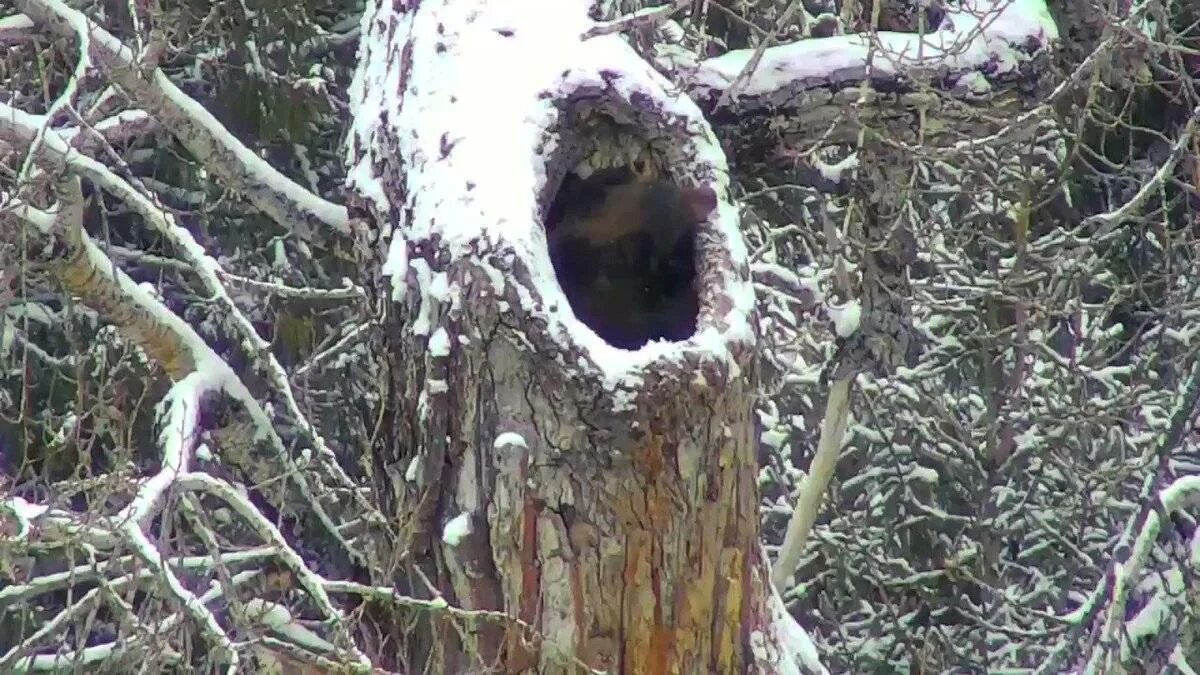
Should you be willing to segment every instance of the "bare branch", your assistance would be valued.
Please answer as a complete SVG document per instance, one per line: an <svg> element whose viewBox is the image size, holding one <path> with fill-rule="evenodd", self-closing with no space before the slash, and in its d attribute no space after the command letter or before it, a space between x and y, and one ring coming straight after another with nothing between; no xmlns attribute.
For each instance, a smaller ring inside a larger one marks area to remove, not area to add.
<svg viewBox="0 0 1200 675"><path fill-rule="evenodd" d="M1094 237L1103 237L1127 220L1134 216L1139 208L1152 193L1160 189L1173 173L1176 166L1191 149L1193 137L1200 122L1200 107L1196 107L1173 145L1167 158L1161 162L1158 168L1130 199L1115 210L1094 215L1083 221L1086 226L1099 226L1095 233Z"/></svg>
<svg viewBox="0 0 1200 675"><path fill-rule="evenodd" d="M248 199L279 224L307 239L320 238L322 230L349 233L348 214L344 207L325 201L289 179L230 134L212 114L177 88L161 70L143 72L132 51L113 35L60 0L18 0L18 6L33 20L65 36L88 35L86 49L92 60L100 66L144 109L159 120L202 163Z"/></svg>
<svg viewBox="0 0 1200 675"><path fill-rule="evenodd" d="M628 29L652 26L667 19L676 12L700 0L673 0L668 3L660 6L645 8L629 15L610 21L600 23L584 32L583 39L588 39L602 35L620 32Z"/></svg>
<svg viewBox="0 0 1200 675"><path fill-rule="evenodd" d="M817 450L812 460L806 477L801 487L793 515L789 521L784 541L772 572L772 581L777 589L783 589L793 573L820 508L827 486L835 468L839 456L848 418L850 393L853 382L852 378L833 381L829 392Z"/></svg>

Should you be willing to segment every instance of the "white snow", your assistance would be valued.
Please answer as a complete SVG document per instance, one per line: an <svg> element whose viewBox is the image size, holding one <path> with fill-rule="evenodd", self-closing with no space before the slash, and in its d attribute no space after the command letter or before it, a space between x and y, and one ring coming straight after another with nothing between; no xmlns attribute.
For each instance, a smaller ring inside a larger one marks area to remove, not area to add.
<svg viewBox="0 0 1200 675"><path fill-rule="evenodd" d="M546 180L543 155L556 140L548 134L560 115L556 102L578 87L604 88L617 98L634 99L646 94L659 97L672 85L645 65L619 35L599 36L580 43L579 37L592 25L583 0L534 3L461 0L429 4L417 16L389 17L391 2L376 2L363 16L359 69L352 84L353 120L348 149L349 185L383 208L388 206L378 167L402 161L406 195L404 236L413 242L437 238L453 257L473 255L482 260L511 254L533 263L527 287L511 289L523 309L548 320L547 330L556 340L581 346L589 357L585 367L600 372L606 387L614 391L631 385L638 370L666 355L680 355L681 345L656 341L634 351L613 348L580 322L569 309L549 261L544 231L539 222L536 197ZM753 306L753 290L746 273L747 254L733 205L722 203L712 217L732 256L735 275L722 281L734 300L726 316L713 317L721 329L701 332L681 348L711 352L726 360L729 341L754 339L747 317ZM667 97L666 114L701 132L699 161L711 166L719 192L726 190L728 171L719 143L690 97ZM437 293L427 265L405 258L396 231L385 268L395 284L403 283L405 269L414 269L422 294ZM434 329L429 297L423 297L414 330L423 335ZM400 158L380 156L381 137L399 138ZM486 270L497 294L504 292L505 269ZM431 36L446 30L455 32L445 40L409 39L410 35ZM406 88L396 88L401 69L409 75ZM557 53L570 58L546 58Z"/></svg>
<svg viewBox="0 0 1200 675"><path fill-rule="evenodd" d="M816 161L816 167L825 179L832 182L838 182L843 178L843 174L849 171L856 169L859 165L857 153L853 153L841 160L833 164L826 163L818 158Z"/></svg>
<svg viewBox="0 0 1200 675"><path fill-rule="evenodd" d="M761 432L760 444L773 448L777 451L787 441L789 434L778 429L768 429Z"/></svg>
<svg viewBox="0 0 1200 675"><path fill-rule="evenodd" d="M295 620L289 609L282 605L259 598L251 598L242 605L242 619L249 622L256 622L287 637L289 641L318 653L331 653L337 651L335 646Z"/></svg>
<svg viewBox="0 0 1200 675"><path fill-rule="evenodd" d="M436 358L441 358L447 356L450 350L450 342L448 334L444 327L438 327L430 337L428 343L428 350L431 357Z"/></svg>
<svg viewBox="0 0 1200 675"><path fill-rule="evenodd" d="M17 32L22 31L30 31L37 30L34 22L28 17L23 14L14 14L0 17L0 30Z"/></svg>
<svg viewBox="0 0 1200 675"><path fill-rule="evenodd" d="M416 482L421 465L421 455L417 454L411 459L407 467L405 475L405 480L408 482Z"/></svg>
<svg viewBox="0 0 1200 675"><path fill-rule="evenodd" d="M458 545L462 539L471 533L471 524L470 515L466 512L462 512L447 522L443 529L442 538L443 542L449 546L453 547Z"/></svg>
<svg viewBox="0 0 1200 675"><path fill-rule="evenodd" d="M16 301L8 305L0 319L6 316L14 323L19 323L22 318L38 322L46 326L52 326L58 322L53 311L43 303L32 301Z"/></svg>
<svg viewBox="0 0 1200 675"><path fill-rule="evenodd" d="M403 300L405 289L405 273L408 268L407 243L400 231L393 231L389 246L389 251L386 259L381 266L381 274L392 279L391 301L396 302Z"/></svg>
<svg viewBox="0 0 1200 675"><path fill-rule="evenodd" d="M870 65L876 75L896 74L897 65L906 68L917 66L932 69L946 67L955 70L977 69L995 59L996 74L1010 72L1026 57L1013 48L1031 38L1048 41L1058 39L1057 27L1046 8L1044 0L963 0L959 7L949 6L941 30L924 35L883 31L874 36L881 48ZM866 67L871 48L868 36L852 34L799 41L766 50L754 73L741 92L748 96L768 95L785 87L788 82L803 79L819 81L840 72L855 73ZM754 49L735 50L702 62L695 76L698 83L722 90L730 85L749 61Z"/></svg>
<svg viewBox="0 0 1200 675"><path fill-rule="evenodd" d="M828 675L828 670L821 664L817 649L810 636L796 621L787 610L777 591L772 586L768 603L771 625L779 645L785 652L777 661L778 672L782 674L797 674L804 672L813 672Z"/></svg>
<svg viewBox="0 0 1200 675"><path fill-rule="evenodd" d="M835 333L840 337L847 338L859 329L861 315L861 305L856 301L850 301L841 305L828 305L828 311L829 315L834 324Z"/></svg>
<svg viewBox="0 0 1200 675"><path fill-rule="evenodd" d="M420 305L417 315L414 320L412 330L415 335L428 335L431 329L431 323L435 300L429 292L423 292L420 301ZM432 272L426 260L419 258L415 258L410 261L410 268L414 271L419 288L428 289L431 284ZM393 298L397 292L393 287ZM385 267L390 263L390 259L385 263ZM397 278L393 277L393 285Z"/></svg>
<svg viewBox="0 0 1200 675"><path fill-rule="evenodd" d="M9 499L4 502L20 519L27 520L35 519L47 511L49 507L39 504L29 502L18 496Z"/></svg>
<svg viewBox="0 0 1200 675"><path fill-rule="evenodd" d="M529 448L523 436L514 432L503 432L494 440L493 447L499 449L509 446L524 448Z"/></svg>
<svg viewBox="0 0 1200 675"><path fill-rule="evenodd" d="M923 482L932 485L936 484L939 479L939 474L935 469L913 464L907 475L909 479Z"/></svg>
<svg viewBox="0 0 1200 675"><path fill-rule="evenodd" d="M978 71L971 71L964 74L958 78L956 85L964 89L971 94L980 95L984 94L992 89L992 85L983 74Z"/></svg>

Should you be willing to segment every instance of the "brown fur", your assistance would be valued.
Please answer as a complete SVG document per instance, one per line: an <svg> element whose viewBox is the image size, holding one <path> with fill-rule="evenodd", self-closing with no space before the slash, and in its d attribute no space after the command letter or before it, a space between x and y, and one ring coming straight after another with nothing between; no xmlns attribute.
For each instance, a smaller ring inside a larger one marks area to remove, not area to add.
<svg viewBox="0 0 1200 675"><path fill-rule="evenodd" d="M635 181L608 188L599 205L593 208L568 211L549 236L552 251L568 239L577 238L594 247L608 246L642 232L649 236L656 254L663 255L668 254L680 237L686 234L715 207L715 197L710 190L701 188L683 189L669 182L657 181Z"/></svg>
<svg viewBox="0 0 1200 675"><path fill-rule="evenodd" d="M669 182L634 181L616 185L579 187L581 196L567 204L562 216L549 235L550 250L560 281L576 314L610 344L632 349L653 338L682 339L694 331L696 300L691 281L694 276L694 238L697 226L715 206L715 195L708 189L682 189Z"/></svg>

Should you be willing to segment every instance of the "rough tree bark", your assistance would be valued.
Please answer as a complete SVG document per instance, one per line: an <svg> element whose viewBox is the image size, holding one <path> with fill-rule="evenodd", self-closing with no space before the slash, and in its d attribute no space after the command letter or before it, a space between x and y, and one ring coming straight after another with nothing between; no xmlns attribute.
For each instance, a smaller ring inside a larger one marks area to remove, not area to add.
<svg viewBox="0 0 1200 675"><path fill-rule="evenodd" d="M358 120L350 146L351 183L376 221L392 223L379 242L383 274L375 285L388 313L389 409L374 459L378 491L390 494L389 510L401 532L388 555L410 574L469 608L501 610L518 621L462 633L431 625L425 639L410 642L409 662L438 645L438 667L453 670L487 666L563 673L582 666L626 672L726 672L780 669L782 661L805 662L776 630L766 563L757 540L752 396L757 378L746 256L726 194L726 165L699 107L675 91L619 38L594 29L582 1L526 11L519 2L429 2L410 7L383 2L369 10L354 97ZM722 204L700 232L698 331L687 341L629 352L613 349L575 319L552 275L542 227L559 181L577 162L631 146L649 148L650 159L680 182L710 186ZM875 46L852 47L816 63L782 49L762 65L769 75L746 81L744 55L701 64L690 71L690 94L717 116L784 106L861 79L902 91L913 74L965 80L1014 43L1036 52L1051 38L1038 13L1008 13L986 37L980 19L964 11L943 37L968 43L965 53L942 47L918 48L909 64L890 60L870 65ZM867 202L862 235L875 247L865 263L862 330L847 340L834 377L902 363L910 349L903 298L904 266L912 255L911 233L893 232L888 217L902 205ZM900 53L909 36L888 33L884 44ZM606 133L623 139L614 151L597 140ZM733 82L742 87L737 98L722 96ZM866 183L877 191L884 181L873 175Z"/></svg>
<svg viewBox="0 0 1200 675"><path fill-rule="evenodd" d="M442 612L431 602L392 628L407 631L396 659L407 670L573 672L582 667L620 672L823 672L809 643L772 590L758 528L753 399L759 383L750 270L728 191L728 167L704 113L724 119L811 107L824 122L843 96L863 103L860 114L904 117L916 94L894 110L873 107L849 82L896 83L935 72L945 81L1012 66L1012 44L1037 52L1048 38L1040 24L1018 11L992 23L994 36L965 35L969 49L871 70L871 48L840 38L817 48L793 45L752 57L742 52L677 69L688 95L656 73L607 25L589 20L586 2L528 3L511 0L370 3L364 18L349 151L349 184L359 199L350 212L308 193L278 174L151 66L139 67L132 50L59 0L20 0L20 8L37 25L78 41L81 51L202 161L264 212L304 237L352 232L364 246L364 281L376 295L390 368L381 384L387 401L371 464L375 500L389 516L383 524L292 399L285 371L222 289L216 262L159 206L120 186L103 166L74 154L57 132L33 141L50 116L26 119L10 109L1 141L36 147L35 160L88 178L126 201L169 240L228 314L237 343L274 394L272 419L235 371L182 320L109 266L82 229L77 181L60 182L59 211L17 210L51 246L41 262L166 369L176 383L166 405L162 468L112 521L233 673L242 648L217 616L161 562L151 526L170 489L209 494L236 507L314 601L334 642L316 651L366 670L368 657L354 646L333 592L396 597L316 574L270 521L232 487L208 473L197 443L210 420L196 412L222 392L244 407L250 444L269 459L245 459L247 476L287 476L295 485L267 499L304 511L346 557L366 564L380 584L494 614ZM546 248L547 215L563 176L581 163L607 166L647 161L679 183L711 188L720 202L698 234L698 318L690 339L629 351L613 348L575 318L553 273ZM888 223L898 204L866 209L861 235L876 247L863 263L863 319L845 345L833 377L845 380L863 368L896 366L908 351L902 279L908 244ZM298 470L275 429L276 422L312 450L316 466ZM961 11L943 37L952 42L982 24ZM10 509L23 524L45 516L45 509ZM913 37L880 35L895 52ZM10 665L26 659L16 647L2 657ZM856 138L863 151L861 128L834 133ZM871 177L865 183L876 190L887 178ZM227 464L229 449L211 430ZM858 161L875 162L873 146Z"/></svg>
<svg viewBox="0 0 1200 675"><path fill-rule="evenodd" d="M459 1L405 7L379 2L364 24L367 49L354 93L360 117L350 156L354 183L379 221L394 223L377 292L397 300L388 310L389 410L375 459L379 491L392 493L391 513L402 530L390 555L422 571L454 604L509 612L521 623L481 627L470 645L447 630L411 645L410 660L438 641L438 673L489 667L540 672L575 672L580 666L613 672L740 672L774 668L779 639L773 633L766 560L759 545L752 409L756 380L748 268L734 209L726 202L727 170L710 128L692 101L669 93L668 84L615 35L583 40L590 23L584 3L539 4L534 15L520 3ZM551 271L542 223L557 182L596 142L585 119L649 146L652 159L680 182L712 187L722 202L700 232L700 313L694 338L626 353L607 345L572 315Z"/></svg>

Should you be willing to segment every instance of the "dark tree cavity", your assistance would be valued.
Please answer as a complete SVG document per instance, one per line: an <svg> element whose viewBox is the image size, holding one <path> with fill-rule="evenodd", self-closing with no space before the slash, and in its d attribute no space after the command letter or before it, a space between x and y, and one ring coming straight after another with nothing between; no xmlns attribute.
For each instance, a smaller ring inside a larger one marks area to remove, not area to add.
<svg viewBox="0 0 1200 675"><path fill-rule="evenodd" d="M558 279L574 313L610 345L633 350L653 340L683 341L695 332L699 300L695 291L697 227L715 206L715 196L708 190L682 187L667 180L639 176L628 167L598 171L584 179L576 173L567 173L546 218L551 258Z"/></svg>

